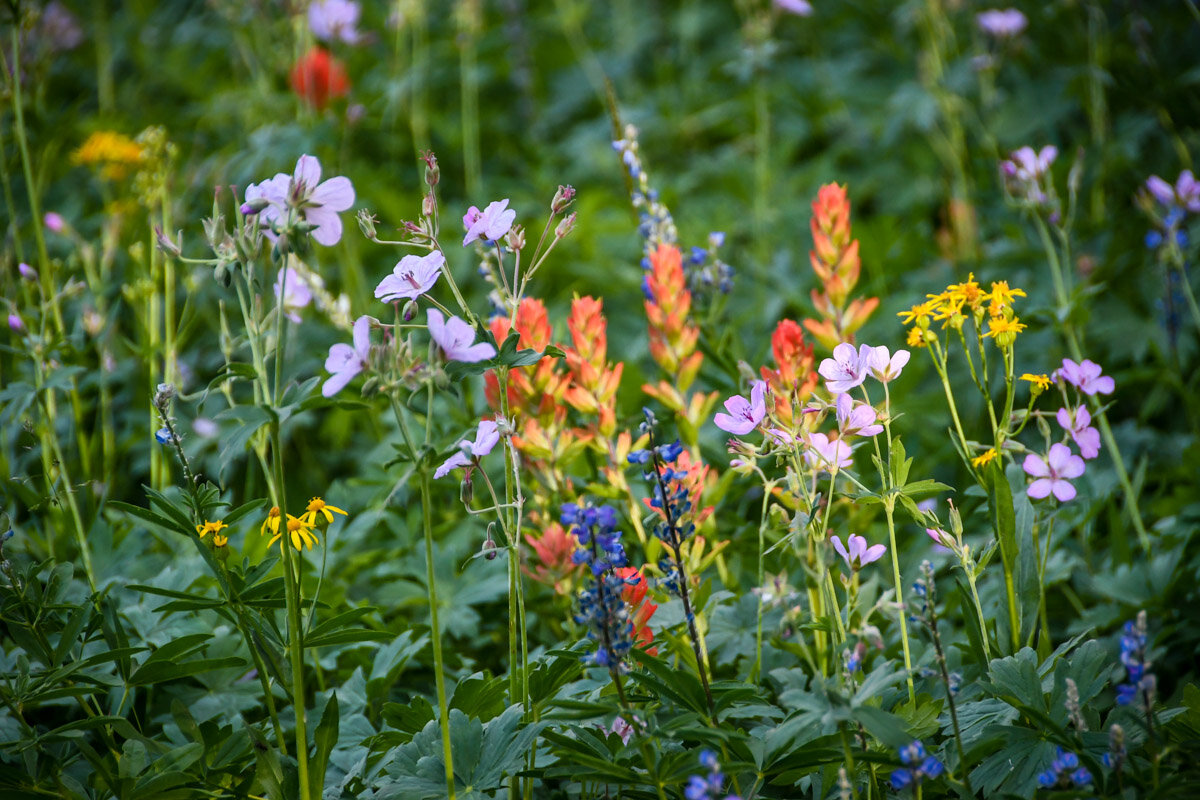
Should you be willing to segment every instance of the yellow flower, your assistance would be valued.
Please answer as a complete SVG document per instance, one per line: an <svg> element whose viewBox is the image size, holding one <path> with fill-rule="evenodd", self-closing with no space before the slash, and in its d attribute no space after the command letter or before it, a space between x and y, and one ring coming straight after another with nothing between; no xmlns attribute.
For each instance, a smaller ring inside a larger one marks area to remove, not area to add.
<svg viewBox="0 0 1200 800"><path fill-rule="evenodd" d="M1007 318L1003 316L989 317L988 324L989 330L983 337L993 336L998 346L1005 347L1011 346L1017 335L1028 327L1019 321L1018 317Z"/></svg>
<svg viewBox="0 0 1200 800"><path fill-rule="evenodd" d="M1001 316L1005 308L1012 308L1016 297L1025 297L1026 293L1021 289L1011 289L1006 281L1000 281L991 283L992 290L987 297L991 300L988 310L990 316L995 317Z"/></svg>
<svg viewBox="0 0 1200 800"><path fill-rule="evenodd" d="M225 547L228 543L228 538L223 535L214 533L213 543L215 547L220 548Z"/></svg>
<svg viewBox="0 0 1200 800"><path fill-rule="evenodd" d="M280 525L280 510L277 506L273 506L270 510L266 519L260 529L260 535L266 535L268 531L278 537Z"/></svg>
<svg viewBox="0 0 1200 800"><path fill-rule="evenodd" d="M998 453L994 448L990 448L971 460L971 464L976 467L982 467L989 463L997 457Z"/></svg>
<svg viewBox="0 0 1200 800"><path fill-rule="evenodd" d="M922 348L926 346L925 335L925 331L917 327L913 327L908 330L906 342L908 347L915 348Z"/></svg>
<svg viewBox="0 0 1200 800"><path fill-rule="evenodd" d="M902 321L904 325L912 324L915 320L919 326L924 320L924 325L927 325L930 317L937 313L941 306L941 298L938 296L931 296L931 299L923 303L912 306L909 311L902 312L898 312L897 316L903 317Z"/></svg>
<svg viewBox="0 0 1200 800"><path fill-rule="evenodd" d="M961 309L964 304L968 306L974 311L978 310L982 305L983 301L987 299L987 294L982 291L980 286L974 279L973 271L969 276L967 281L962 283L949 285L945 291L944 296L949 304L953 305L957 309Z"/></svg>
<svg viewBox="0 0 1200 800"><path fill-rule="evenodd" d="M296 550L302 550L306 544L310 551L314 544L319 541L311 526L303 520L288 513L286 526L290 541ZM281 538L281 533L277 533L270 541L268 545L272 545Z"/></svg>
<svg viewBox="0 0 1200 800"><path fill-rule="evenodd" d="M1028 381L1033 385L1032 389L1039 393L1049 388L1051 384L1051 380L1049 376L1045 374L1036 375L1028 373L1025 373L1020 376L1020 380Z"/></svg>
<svg viewBox="0 0 1200 800"><path fill-rule="evenodd" d="M196 525L196 531L202 540L206 535L210 533L214 534L214 542L218 537L225 540L226 536L219 536L219 532L228 526L222 521L211 522L206 520L202 525Z"/></svg>
<svg viewBox="0 0 1200 800"><path fill-rule="evenodd" d="M74 164L89 166L101 166L100 172L102 177L115 180L122 178L128 173L130 167L136 166L143 161L142 147L126 136L112 131L98 131L91 134L72 154L71 159Z"/></svg>
<svg viewBox="0 0 1200 800"><path fill-rule="evenodd" d="M301 518L310 526L316 526L318 516L323 516L327 524L333 522L333 513L347 515L346 511L328 504L321 497L313 497L308 504L306 512Z"/></svg>

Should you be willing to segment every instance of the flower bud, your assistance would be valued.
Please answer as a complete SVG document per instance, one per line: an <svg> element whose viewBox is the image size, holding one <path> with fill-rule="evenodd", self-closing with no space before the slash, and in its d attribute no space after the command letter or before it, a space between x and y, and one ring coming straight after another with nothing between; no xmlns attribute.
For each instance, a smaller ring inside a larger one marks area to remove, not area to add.
<svg viewBox="0 0 1200 800"><path fill-rule="evenodd" d="M464 472L464 477L460 485L460 500L466 506L470 506L473 499L473 489L472 470L469 466Z"/></svg>
<svg viewBox="0 0 1200 800"><path fill-rule="evenodd" d="M176 395L176 390L173 384L164 382L157 385L153 401L155 406L162 406L174 399Z"/></svg>
<svg viewBox="0 0 1200 800"><path fill-rule="evenodd" d="M24 279L32 282L37 280L38 276L37 271L28 264L23 262L18 264L18 271L21 277Z"/></svg>
<svg viewBox="0 0 1200 800"><path fill-rule="evenodd" d="M552 201L551 209L554 214L560 213L568 207L573 201L577 191L570 185L560 185L557 190Z"/></svg>
<svg viewBox="0 0 1200 800"><path fill-rule="evenodd" d="M440 170L436 156L432 151L426 151L421 154L422 160L426 162L425 179L426 184L431 187L436 186L440 180Z"/></svg>
<svg viewBox="0 0 1200 800"><path fill-rule="evenodd" d="M224 288L228 288L232 281L233 276L231 270L225 261L220 261L214 269L214 278L218 284Z"/></svg>
<svg viewBox="0 0 1200 800"><path fill-rule="evenodd" d="M360 229L366 238L373 241L377 238L377 234L375 225L376 221L374 215L366 209L361 209L357 214L357 221Z"/></svg>
<svg viewBox="0 0 1200 800"><path fill-rule="evenodd" d="M523 226L518 225L514 225L505 237L505 241L512 250L517 251L522 250L525 246L525 232Z"/></svg>
<svg viewBox="0 0 1200 800"><path fill-rule="evenodd" d="M180 245L170 239L161 228L156 226L155 229L156 242L160 250L171 257L178 258L182 252Z"/></svg>
<svg viewBox="0 0 1200 800"><path fill-rule="evenodd" d="M559 239L565 238L574 228L577 216L574 212L564 218L557 226L555 230L555 236Z"/></svg>
<svg viewBox="0 0 1200 800"><path fill-rule="evenodd" d="M270 203L266 198L260 197L255 199L246 201L239 207L239 211L246 216L253 216L264 210Z"/></svg>
<svg viewBox="0 0 1200 800"><path fill-rule="evenodd" d="M424 196L422 200L422 216L429 217L435 213L436 207L436 197L431 193Z"/></svg>
<svg viewBox="0 0 1200 800"><path fill-rule="evenodd" d="M85 331L89 336L94 337L98 335L103 328L104 320L102 316L94 309L88 309L84 311L82 319Z"/></svg>
<svg viewBox="0 0 1200 800"><path fill-rule="evenodd" d="M498 556L497 545L494 539L493 533L496 522L491 522L488 526L486 538L481 549L486 559L493 560Z"/></svg>
<svg viewBox="0 0 1200 800"><path fill-rule="evenodd" d="M402 312L402 319L407 323L412 321L416 316L419 310L419 303L414 299L410 299L404 306Z"/></svg>
<svg viewBox="0 0 1200 800"><path fill-rule="evenodd" d="M53 233L60 234L64 232L66 225L64 218L56 212L47 212L44 216L43 220L45 227Z"/></svg>
<svg viewBox="0 0 1200 800"><path fill-rule="evenodd" d="M8 316L8 325L12 331L19 333L23 332L25 328L24 324L20 316L15 313L10 313Z"/></svg>

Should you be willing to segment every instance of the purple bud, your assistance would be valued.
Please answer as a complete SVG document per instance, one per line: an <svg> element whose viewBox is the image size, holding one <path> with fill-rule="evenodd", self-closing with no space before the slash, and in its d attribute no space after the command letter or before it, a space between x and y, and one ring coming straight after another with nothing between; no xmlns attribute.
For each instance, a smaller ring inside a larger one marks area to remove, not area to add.
<svg viewBox="0 0 1200 800"><path fill-rule="evenodd" d="M18 270L22 278L29 281L36 281L38 276L36 270L29 265L23 262L18 264Z"/></svg>
<svg viewBox="0 0 1200 800"><path fill-rule="evenodd" d="M19 333L23 331L25 326L19 315L12 313L8 315L8 324L11 330Z"/></svg>
<svg viewBox="0 0 1200 800"><path fill-rule="evenodd" d="M44 215L43 221L46 228L55 233L61 234L65 229L65 221L63 217L57 213L53 212L49 212Z"/></svg>

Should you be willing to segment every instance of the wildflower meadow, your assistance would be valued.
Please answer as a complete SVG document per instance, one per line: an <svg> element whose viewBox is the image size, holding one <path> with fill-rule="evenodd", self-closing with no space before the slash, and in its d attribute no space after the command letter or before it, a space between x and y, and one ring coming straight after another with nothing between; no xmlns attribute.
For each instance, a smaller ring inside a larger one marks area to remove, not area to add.
<svg viewBox="0 0 1200 800"><path fill-rule="evenodd" d="M0 798L691 800L938 798L1200 798L1200 287L1191 269L1200 248L1200 4L1063 0L994 7L971 0L439 0L5 0L0 7L0 182L2 186L0 404Z"/></svg>

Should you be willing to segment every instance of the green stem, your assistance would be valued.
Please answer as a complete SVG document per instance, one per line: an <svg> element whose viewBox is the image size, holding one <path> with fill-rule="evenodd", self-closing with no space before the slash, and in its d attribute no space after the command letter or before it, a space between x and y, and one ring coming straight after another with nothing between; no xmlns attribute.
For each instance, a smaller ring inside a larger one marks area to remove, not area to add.
<svg viewBox="0 0 1200 800"><path fill-rule="evenodd" d="M890 551L893 568L894 587L896 591L900 622L902 647L906 674L906 681L910 702L915 702L915 690L912 675L912 667L907 622L907 610L904 600L894 522L894 496L889 495L884 504L888 528Z"/></svg>
<svg viewBox="0 0 1200 800"><path fill-rule="evenodd" d="M440 631L439 611L434 564L430 484L428 469L422 468L420 472L422 513L426 566L426 575L431 617L431 631L434 659L435 677L447 793L448 800L456 800L456 791L444 672L445 672Z"/></svg>

